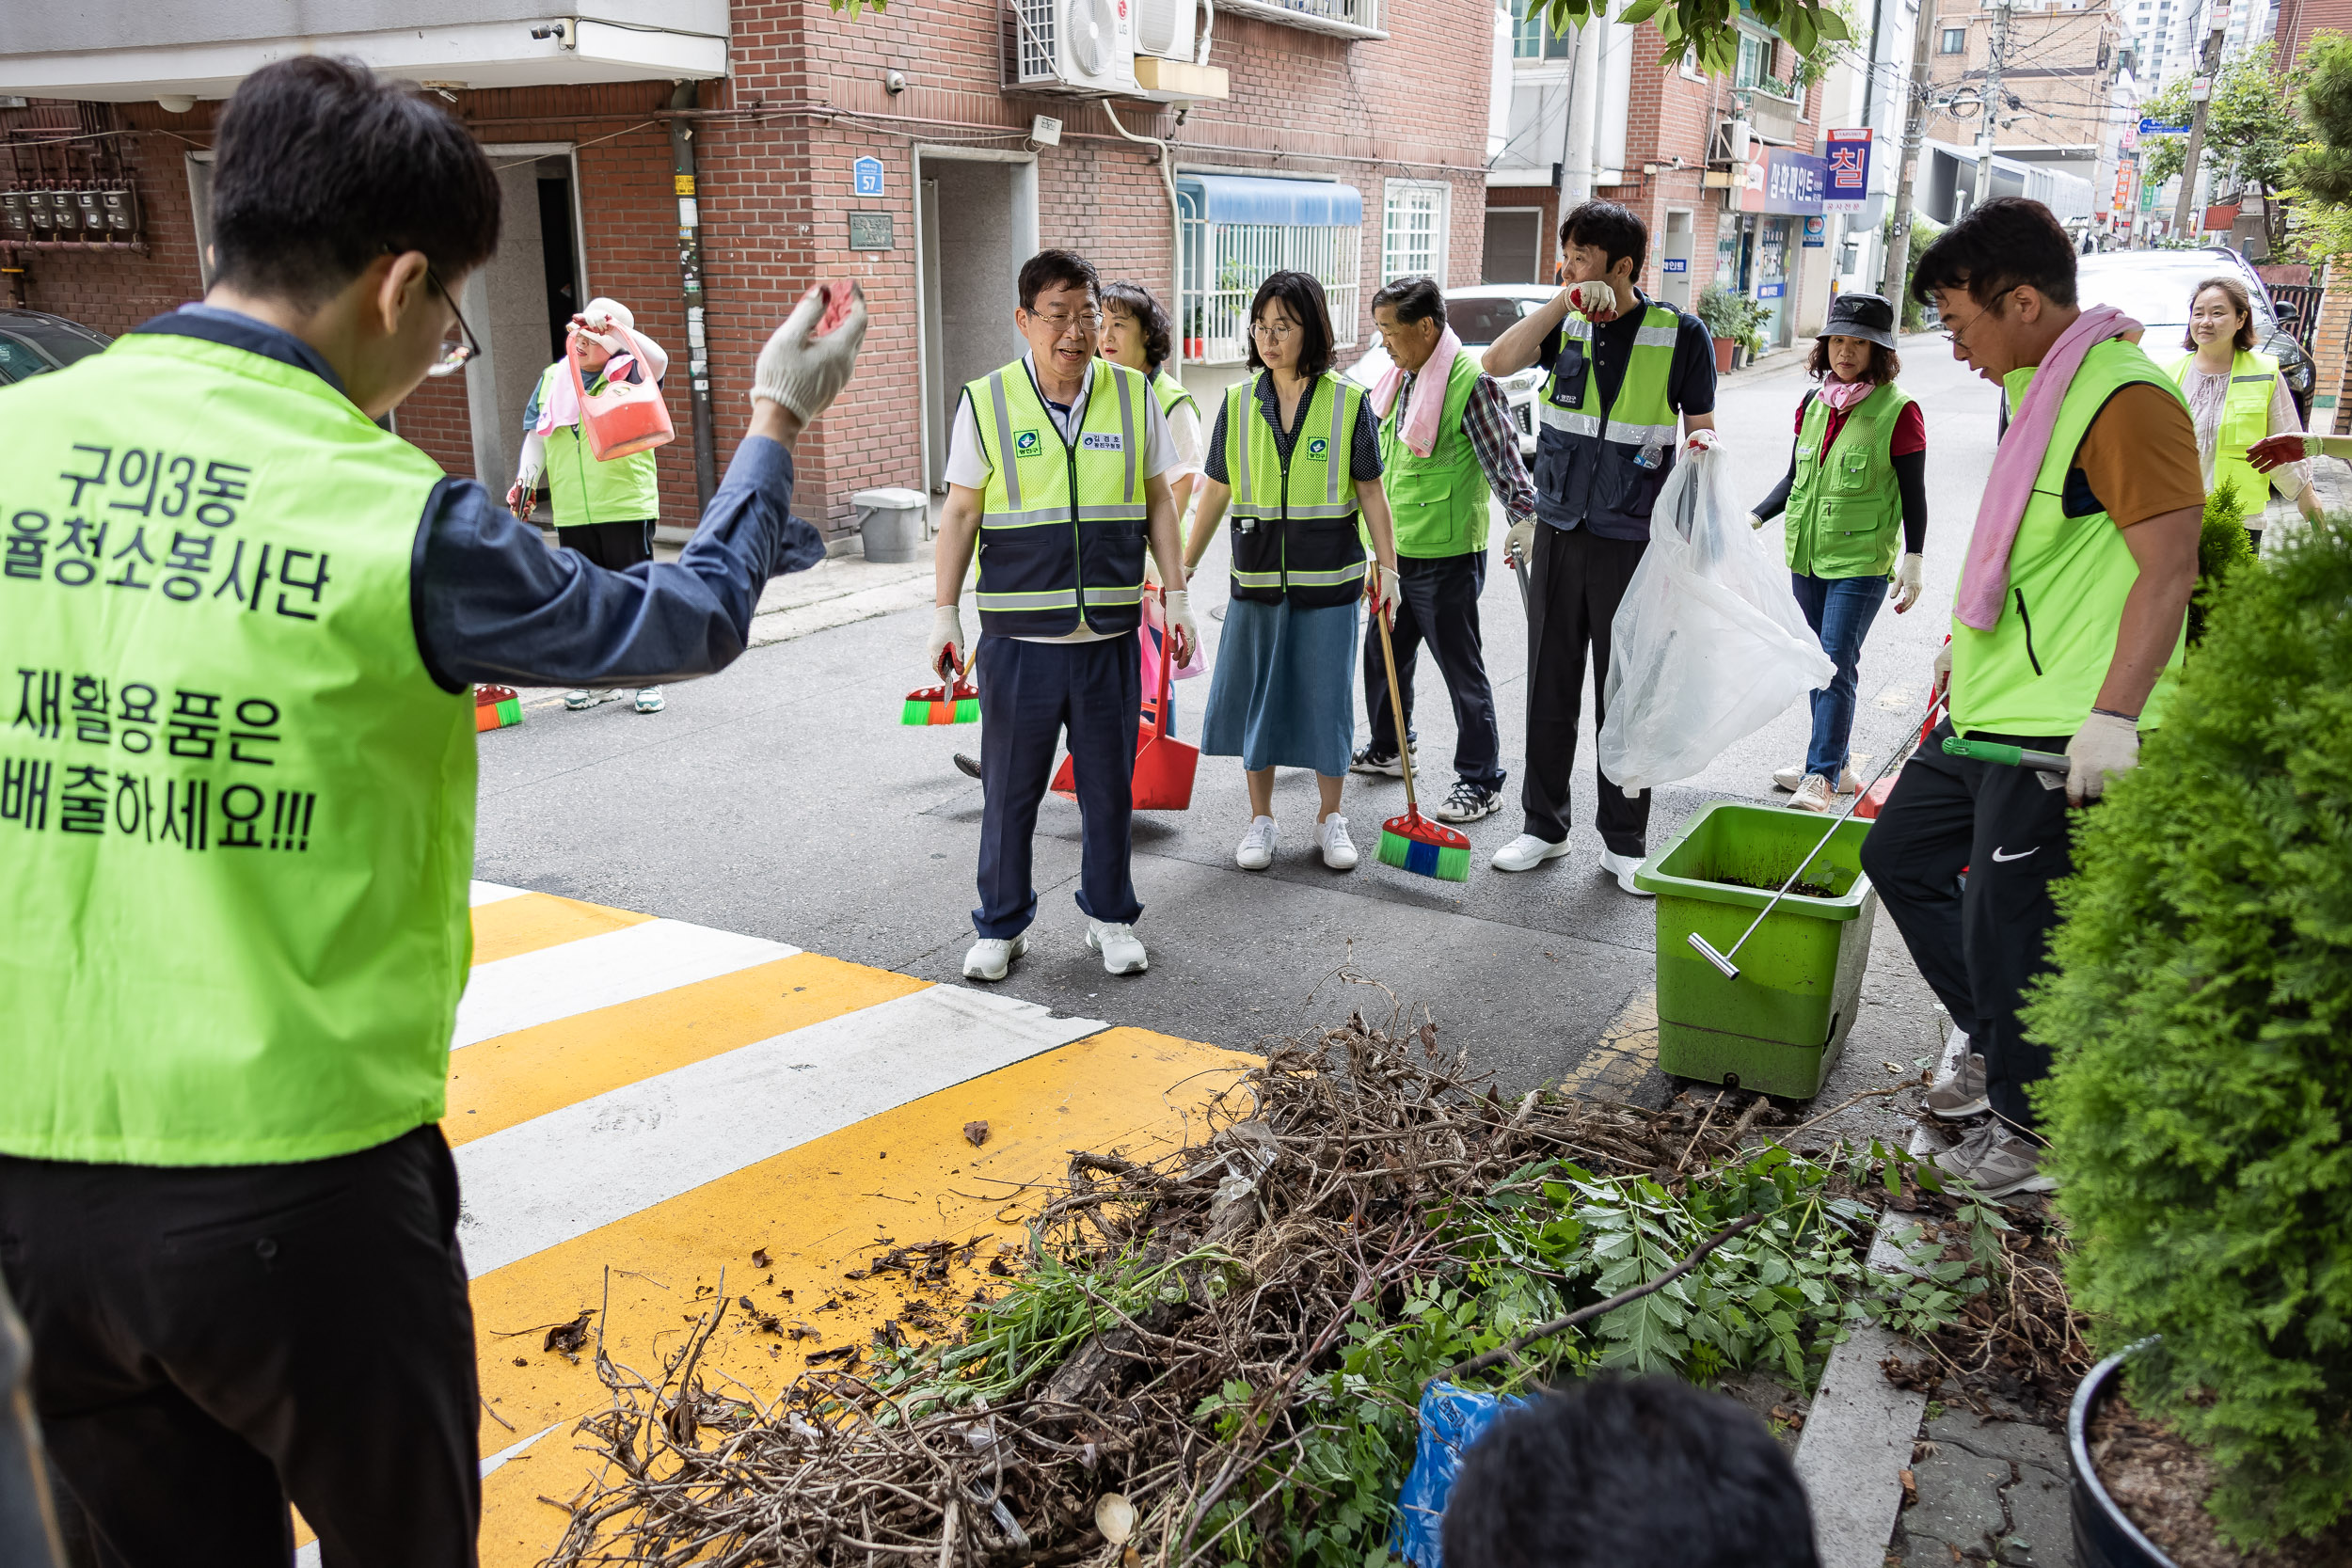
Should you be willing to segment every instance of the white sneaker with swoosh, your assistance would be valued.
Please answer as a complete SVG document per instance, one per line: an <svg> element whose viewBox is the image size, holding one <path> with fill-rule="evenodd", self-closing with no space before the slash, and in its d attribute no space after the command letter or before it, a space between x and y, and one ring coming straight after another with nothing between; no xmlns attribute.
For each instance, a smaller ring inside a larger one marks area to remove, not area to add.
<svg viewBox="0 0 2352 1568"><path fill-rule="evenodd" d="M2003 852L1997 846L1992 855L1992 860L1997 863L2005 863L2026 858L2038 852L2040 846L2011 854Z"/></svg>

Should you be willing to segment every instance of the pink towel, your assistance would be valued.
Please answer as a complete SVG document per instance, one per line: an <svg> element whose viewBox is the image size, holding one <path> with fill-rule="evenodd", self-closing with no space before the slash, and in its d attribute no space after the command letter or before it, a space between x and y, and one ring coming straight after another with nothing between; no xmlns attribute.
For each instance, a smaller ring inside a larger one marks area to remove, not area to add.
<svg viewBox="0 0 2352 1568"><path fill-rule="evenodd" d="M1449 325L1416 378L1425 383L1432 381L1440 388L1438 396L1419 396L1408 407L1399 433L1406 447L1416 455L1424 458L1432 454L1439 434L1438 426L1445 399L1443 393L1454 358L1463 351L1459 338ZM1372 392L1370 401L1375 417L1385 420L1403 389L1406 373L1392 362Z"/></svg>
<svg viewBox="0 0 2352 1568"><path fill-rule="evenodd" d="M2109 306L2095 306L2084 311L2045 354L1999 445L1968 547L1955 607L1956 617L1964 625L1989 632L1998 622L2009 583L2009 557L2054 432L2062 401L2088 349L2101 342L2138 329L2142 325Z"/></svg>

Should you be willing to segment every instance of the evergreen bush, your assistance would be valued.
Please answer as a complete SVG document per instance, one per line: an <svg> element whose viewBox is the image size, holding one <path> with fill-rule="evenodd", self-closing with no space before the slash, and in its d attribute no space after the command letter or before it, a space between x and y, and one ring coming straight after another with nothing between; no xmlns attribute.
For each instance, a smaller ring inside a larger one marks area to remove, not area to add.
<svg viewBox="0 0 2352 1568"><path fill-rule="evenodd" d="M2201 643L2208 605L2219 587L2239 565L2252 562L2258 558L2246 531L2234 481L2224 480L2207 498L2201 520L2198 581L2187 615L2186 641L2192 648Z"/></svg>
<svg viewBox="0 0 2352 1568"><path fill-rule="evenodd" d="M2053 972L2030 1005L2029 1028L2057 1053L2054 1074L2037 1090L2075 1245L2068 1283L2108 1348L2160 1333L2161 1349L2132 1362L2133 1399L2210 1450L2221 1478L2211 1506L2225 1532L2243 1545L2315 1534L2352 1513L2352 515L2336 515L2218 590L2205 639L2134 772L2120 779L2076 832L2078 875L2058 890L2064 923L2052 941Z"/></svg>

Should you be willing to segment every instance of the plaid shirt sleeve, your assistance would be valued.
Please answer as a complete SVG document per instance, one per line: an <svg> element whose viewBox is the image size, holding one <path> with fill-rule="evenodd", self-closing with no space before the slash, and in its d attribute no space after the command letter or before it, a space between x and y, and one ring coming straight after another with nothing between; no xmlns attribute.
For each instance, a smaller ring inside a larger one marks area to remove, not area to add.
<svg viewBox="0 0 2352 1568"><path fill-rule="evenodd" d="M1502 501L1508 522L1514 525L1534 515L1535 499L1532 481L1519 452L1518 433L1503 391L1492 376L1481 374L1464 409L1463 427L1492 493Z"/></svg>

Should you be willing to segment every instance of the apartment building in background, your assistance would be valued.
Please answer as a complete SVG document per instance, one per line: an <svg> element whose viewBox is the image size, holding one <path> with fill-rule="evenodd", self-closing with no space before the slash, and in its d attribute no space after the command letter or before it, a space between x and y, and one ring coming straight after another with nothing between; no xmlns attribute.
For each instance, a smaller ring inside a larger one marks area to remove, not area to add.
<svg viewBox="0 0 2352 1568"><path fill-rule="evenodd" d="M1296 266L1325 280L1346 360L1369 341L1369 296L1385 278L1417 272L1465 284L1481 277L1492 31L1482 9L1390 0L930 0L849 18L818 0L582 0L558 20L508 0L421 8L396 0L340 0L326 32L319 6L290 0L203 8L98 0L78 7L10 8L0 23L0 96L1 190L115 195L120 228L0 230L0 296L116 335L203 292L212 132L221 103L249 71L295 51L351 55L446 102L491 154L505 194L501 248L461 290L464 312L485 350L458 376L428 383L397 412L397 429L455 474L476 474L502 493L516 462L524 402L573 309L596 294L620 298L672 356L668 400L680 436L660 456L664 523L690 526L697 513L690 385L707 380L718 467L740 433L756 350L811 280L862 279L873 318L856 382L802 442L796 509L846 543L859 490L940 485L952 407L962 384L1022 352L1011 321L1018 264L1041 245L1068 245L1155 292L1177 318L1186 384L1210 394L1241 374L1249 293L1265 272ZM681 265L690 230L700 260Z"/></svg>
<svg viewBox="0 0 2352 1568"><path fill-rule="evenodd" d="M1981 200L2003 195L2026 195L2043 201L2079 235L2106 230L2115 220L2119 167L2138 117L2131 66L2132 38L2114 0L2047 0L1996 8L1971 0L1930 0L1934 7L1928 76L1931 110L1918 180L1917 210L1946 225ZM1993 119L1992 158L1979 157L1979 137L1988 113Z"/></svg>

